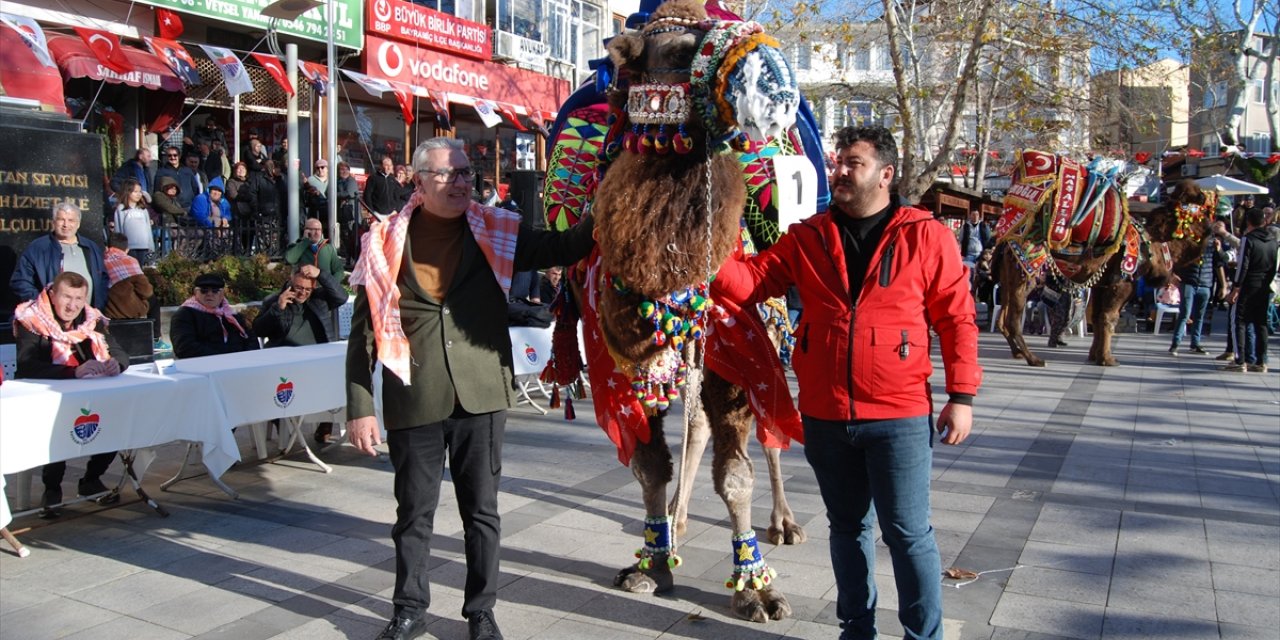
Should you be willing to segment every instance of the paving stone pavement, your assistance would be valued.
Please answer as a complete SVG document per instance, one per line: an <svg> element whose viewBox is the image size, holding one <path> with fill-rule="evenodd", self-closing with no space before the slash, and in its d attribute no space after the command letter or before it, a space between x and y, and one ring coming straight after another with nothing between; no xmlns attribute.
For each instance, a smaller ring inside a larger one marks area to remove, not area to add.
<svg viewBox="0 0 1280 640"><path fill-rule="evenodd" d="M1280 374L1219 373L1211 356L1168 356L1168 335L1121 334L1114 344L1120 368L1085 366L1085 340L1057 350L1042 349L1043 338L1030 337L1049 367L1035 370L1013 361L999 335L980 335L986 379L975 408L974 434L963 446L935 448L932 513L944 564L981 573L971 584L943 581L947 638L1003 640L1162 638L1279 638L1280 619ZM164 446L144 482L172 515L162 519L131 497L115 508L76 504L55 524L25 516L11 525L33 552L27 559L0 553L0 639L374 638L390 615L394 565L389 530L394 514L389 461L359 456L347 446L322 453L335 470L328 476L297 455L273 464L241 463L223 477L242 497L233 501L199 476L161 493L157 484L173 473L184 446ZM581 402L577 422L520 408L510 414L504 452L502 585L495 615L509 640L837 638L838 634L824 514L814 479L798 446L782 455L788 498L810 539L801 546L761 546L795 612L790 619L757 625L733 618L722 582L731 568L726 512L712 488L708 461L701 466L674 592L659 597L618 592L610 581L641 543L642 515L639 488ZM444 490L437 514L430 633L444 640L467 637L460 611L463 568L461 526L452 492ZM901 636L888 552L880 543L876 573L882 637ZM763 463L758 462L755 522L762 539L770 505ZM249 459L253 450L241 428L241 451ZM10 504L22 502L9 481ZM1220 330L1205 341L1220 345Z"/></svg>

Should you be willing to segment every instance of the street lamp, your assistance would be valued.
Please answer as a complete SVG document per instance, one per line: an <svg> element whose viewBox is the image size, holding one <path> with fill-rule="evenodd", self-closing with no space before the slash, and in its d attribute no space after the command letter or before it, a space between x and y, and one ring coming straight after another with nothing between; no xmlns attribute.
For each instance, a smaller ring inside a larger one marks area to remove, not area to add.
<svg viewBox="0 0 1280 640"><path fill-rule="evenodd" d="M319 0L277 0L261 10L262 15L272 18L291 21L324 3L326 7L326 55L327 61L329 94L326 99L328 124L325 149L329 161L335 165L329 176L327 184L328 220L331 242L335 248L340 248L341 244L337 220L337 182L335 178L337 174L336 164L337 156L337 89L336 76L335 33L336 23L335 0L329 0L323 3ZM289 231L291 241L296 240L297 229L292 227ZM296 143L291 143L291 149L297 149ZM290 189L298 188L295 183Z"/></svg>

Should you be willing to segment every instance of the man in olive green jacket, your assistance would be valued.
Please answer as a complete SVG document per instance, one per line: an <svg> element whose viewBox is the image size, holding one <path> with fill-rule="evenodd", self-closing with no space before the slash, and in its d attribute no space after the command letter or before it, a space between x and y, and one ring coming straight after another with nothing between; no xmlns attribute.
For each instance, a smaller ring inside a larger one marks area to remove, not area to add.
<svg viewBox="0 0 1280 640"><path fill-rule="evenodd" d="M436 137L421 144L413 155L415 192L405 210L374 227L351 279L356 295L346 366L348 431L353 445L372 456L382 437L374 414L373 378L380 375L381 398L398 508L392 533L397 559L393 617L379 639L407 640L423 633L429 601L427 568L433 523L446 455L464 524L467 573L462 611L472 640L501 640L491 609L496 602L500 529L497 498L506 410L514 404L512 353L507 323L507 298L512 270L527 270L572 263L586 256L594 244L590 219L566 233L539 231L520 225L520 215L470 202L474 174L457 140Z"/></svg>

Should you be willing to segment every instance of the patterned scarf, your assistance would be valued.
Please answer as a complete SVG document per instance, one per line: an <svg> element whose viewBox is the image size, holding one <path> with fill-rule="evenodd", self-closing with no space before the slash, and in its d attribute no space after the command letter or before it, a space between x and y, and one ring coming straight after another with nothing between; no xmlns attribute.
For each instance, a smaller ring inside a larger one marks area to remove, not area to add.
<svg viewBox="0 0 1280 640"><path fill-rule="evenodd" d="M104 255L104 262L108 273L109 287L133 276L144 274L137 260L130 256L126 252L114 247L109 247Z"/></svg>
<svg viewBox="0 0 1280 640"><path fill-rule="evenodd" d="M96 331L99 321L107 322L100 312L90 306L84 308L84 322L69 331L64 331L53 310L49 296L49 289L45 288L36 299L20 304L15 310L15 320L28 330L51 341L51 353L52 363L58 365L77 366L81 364L73 351L74 346L87 339L90 341L94 359L103 362L110 360L109 349L104 335Z"/></svg>
<svg viewBox="0 0 1280 640"><path fill-rule="evenodd" d="M217 316L221 319L220 326L222 331L224 344L227 342L228 334L226 327L226 323L230 323L239 333L243 337L247 338L247 333L241 326L235 317L235 312L225 298L218 307L214 309L210 309L199 303L194 295L188 299L180 306L182 307Z"/></svg>
<svg viewBox="0 0 1280 640"><path fill-rule="evenodd" d="M359 262L348 279L352 286L364 286L368 300L377 351L377 359L406 385L410 386L410 359L408 339L403 332L400 313L400 294L396 281L401 268L405 240L410 219L421 203L421 196L416 190L400 212L389 217L385 223L373 225L364 238ZM509 295L516 243L522 218L520 214L472 202L466 213L468 224L482 252L486 258L505 297Z"/></svg>

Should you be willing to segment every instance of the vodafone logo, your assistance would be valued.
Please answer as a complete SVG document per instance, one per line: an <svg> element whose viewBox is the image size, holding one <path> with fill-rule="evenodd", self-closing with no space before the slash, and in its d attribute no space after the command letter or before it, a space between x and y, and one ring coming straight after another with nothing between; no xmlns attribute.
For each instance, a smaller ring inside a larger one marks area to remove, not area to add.
<svg viewBox="0 0 1280 640"><path fill-rule="evenodd" d="M377 52L376 56L379 67L388 77L398 77L403 69L404 65L404 57L399 47L395 42L387 41L382 43ZM379 0L384 3L387 0Z"/></svg>
<svg viewBox="0 0 1280 640"><path fill-rule="evenodd" d="M384 22L390 20L392 15L392 9L389 0L376 0L373 7L374 16L379 20Z"/></svg>
<svg viewBox="0 0 1280 640"><path fill-rule="evenodd" d="M457 62L450 64L441 59L429 60L423 57L433 53L427 50L417 50L413 56L406 56L397 42L384 41L376 48L375 57L377 68L385 78L406 81L401 78L406 70L411 79L427 80L486 91L490 89L490 79L485 73L465 68Z"/></svg>

